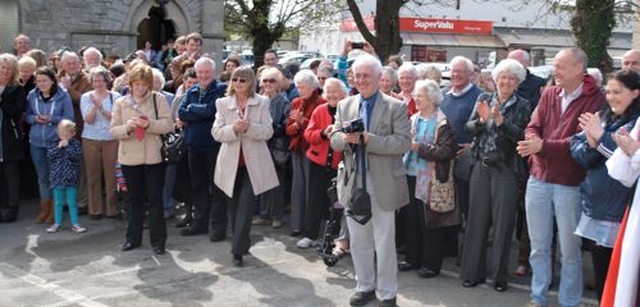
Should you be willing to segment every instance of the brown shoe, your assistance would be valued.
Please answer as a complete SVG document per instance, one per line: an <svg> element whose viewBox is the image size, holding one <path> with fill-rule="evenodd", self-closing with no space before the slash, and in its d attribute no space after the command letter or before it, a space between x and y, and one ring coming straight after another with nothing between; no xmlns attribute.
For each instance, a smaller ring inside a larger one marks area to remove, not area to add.
<svg viewBox="0 0 640 307"><path fill-rule="evenodd" d="M40 206L40 212L35 221L37 224L41 224L45 222L52 213L52 201L50 200L44 200L46 201L41 201Z"/></svg>

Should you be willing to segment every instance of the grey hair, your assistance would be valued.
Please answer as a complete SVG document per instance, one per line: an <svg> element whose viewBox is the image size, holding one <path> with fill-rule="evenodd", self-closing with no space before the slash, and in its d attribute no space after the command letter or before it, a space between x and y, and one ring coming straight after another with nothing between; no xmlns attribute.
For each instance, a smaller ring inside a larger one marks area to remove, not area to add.
<svg viewBox="0 0 640 307"><path fill-rule="evenodd" d="M94 77L99 75L103 77L103 78L106 83L110 83L111 81L111 75L109 70L102 66L96 66L98 67L91 68L89 71L89 77L91 82L93 82Z"/></svg>
<svg viewBox="0 0 640 307"><path fill-rule="evenodd" d="M509 72L513 74L518 80L519 85L526 77L526 71L520 62L514 59L507 58L499 62L496 66L491 72L492 77L493 81L497 84L500 75L504 72Z"/></svg>
<svg viewBox="0 0 640 307"><path fill-rule="evenodd" d="M603 76L601 72L598 68L587 68L587 73L592 76L593 76L596 81L597 86L602 86L603 82Z"/></svg>
<svg viewBox="0 0 640 307"><path fill-rule="evenodd" d="M332 77L327 79L326 78L325 83L323 89L323 93L327 93L327 89L330 84L334 83L338 85L339 85L340 88L343 94L343 98L348 96L348 92L349 93L344 83L339 79ZM325 95L323 94L323 98L325 98L326 99Z"/></svg>
<svg viewBox="0 0 640 307"><path fill-rule="evenodd" d="M414 77L418 77L418 72L416 68L413 64L409 63L404 63L399 67L397 72L398 76L399 76L404 73L409 73L413 75Z"/></svg>
<svg viewBox="0 0 640 307"><path fill-rule="evenodd" d="M508 54L508 58L511 58L516 60L520 62L524 65L530 65L531 63L531 58L529 53L525 50L519 49L517 49L512 51Z"/></svg>
<svg viewBox="0 0 640 307"><path fill-rule="evenodd" d="M102 54L97 48L93 47L88 47L83 53L83 58L86 57L87 54L92 53L97 54L101 62L103 61L103 57Z"/></svg>
<svg viewBox="0 0 640 307"><path fill-rule="evenodd" d="M455 56L450 62L450 64L451 68L455 64L460 62L464 63L467 67L467 71L469 72L473 72L474 70L474 66L473 62L469 59L463 56Z"/></svg>
<svg viewBox="0 0 640 307"><path fill-rule="evenodd" d="M366 53L357 57L352 66L352 69L355 74L355 71L362 67L369 67L373 69L375 74L379 77L382 73L382 65L379 59L370 54Z"/></svg>
<svg viewBox="0 0 640 307"><path fill-rule="evenodd" d="M294 82L296 86L301 83L307 84L308 85L314 88L318 88L319 86L319 82L317 77L312 71L308 69L303 69L305 70L300 70L294 77Z"/></svg>
<svg viewBox="0 0 640 307"><path fill-rule="evenodd" d="M157 80L161 87L153 89L159 92L161 92L163 87L164 87L165 81L165 79L162 72L158 69L157 68L153 68L152 71L153 75L153 79L154 83L154 85Z"/></svg>
<svg viewBox="0 0 640 307"><path fill-rule="evenodd" d="M32 58L28 56L22 56L18 61L18 67L29 67L33 69L35 71L37 68L37 62Z"/></svg>
<svg viewBox="0 0 640 307"><path fill-rule="evenodd" d="M382 71L382 75L387 75L392 79L394 86L397 84L398 80L398 74L396 70L391 67L387 66L384 66Z"/></svg>
<svg viewBox="0 0 640 307"><path fill-rule="evenodd" d="M203 56L204 57L200 57L194 64L194 68L195 66L196 70L200 67L204 65L208 65L214 70L216 69L216 65L214 61L211 59L207 57Z"/></svg>
<svg viewBox="0 0 640 307"><path fill-rule="evenodd" d="M426 94L430 101L432 101L435 105L439 105L442 100L443 100L443 96L442 92L438 83L434 81L429 79L423 80L418 80L415 85L414 89L414 93L422 92L422 93Z"/></svg>
<svg viewBox="0 0 640 307"><path fill-rule="evenodd" d="M80 59L77 53L70 51L64 51L60 59L62 61L60 62L65 62L67 58L68 59L71 58L75 58L79 63Z"/></svg>
<svg viewBox="0 0 640 307"><path fill-rule="evenodd" d="M427 65L425 71L425 79L429 79L438 82L436 83L440 83L442 79L442 73L439 68L434 65Z"/></svg>

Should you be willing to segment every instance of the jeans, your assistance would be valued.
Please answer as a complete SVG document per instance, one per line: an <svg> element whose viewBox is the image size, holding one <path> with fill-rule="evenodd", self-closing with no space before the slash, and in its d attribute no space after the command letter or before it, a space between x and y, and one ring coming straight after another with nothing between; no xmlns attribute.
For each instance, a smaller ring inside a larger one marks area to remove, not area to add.
<svg viewBox="0 0 640 307"><path fill-rule="evenodd" d="M69 213L71 222L71 225L78 225L78 216L77 199L78 187L53 187L54 205L54 224L61 225L63 218L63 208L66 200L69 209Z"/></svg>
<svg viewBox="0 0 640 307"><path fill-rule="evenodd" d="M41 201L51 200L51 192L49 180L49 172L50 174L49 163L47 157L47 148L38 147L31 145L31 154L34 166L37 174L38 180L39 189L40 197Z"/></svg>
<svg viewBox="0 0 640 307"><path fill-rule="evenodd" d="M528 229L531 245L531 251L529 259L533 274L532 279L532 291L531 296L532 300L545 307L549 304L548 295L548 288L552 280L551 246L552 246L554 215L558 228L557 238L558 237L561 253L561 277L558 296L559 306L579 306L581 301L583 285L581 238L574 234L581 214L579 186L568 186L543 182L531 176L527 184L525 201Z"/></svg>

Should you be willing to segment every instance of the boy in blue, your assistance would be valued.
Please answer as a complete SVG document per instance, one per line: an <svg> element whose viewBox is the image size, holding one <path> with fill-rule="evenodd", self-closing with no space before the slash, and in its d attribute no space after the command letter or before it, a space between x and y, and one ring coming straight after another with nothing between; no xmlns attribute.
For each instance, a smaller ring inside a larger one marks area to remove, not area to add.
<svg viewBox="0 0 640 307"><path fill-rule="evenodd" d="M58 232L61 228L63 209L65 198L69 208L69 212L73 231L77 233L83 233L87 229L78 223L77 192L79 181L79 164L82 159L81 145L80 141L74 138L76 126L74 122L64 119L58 124L57 129L58 138L48 147L47 156L50 167L50 183L53 191L54 205L54 224L47 229L48 234Z"/></svg>

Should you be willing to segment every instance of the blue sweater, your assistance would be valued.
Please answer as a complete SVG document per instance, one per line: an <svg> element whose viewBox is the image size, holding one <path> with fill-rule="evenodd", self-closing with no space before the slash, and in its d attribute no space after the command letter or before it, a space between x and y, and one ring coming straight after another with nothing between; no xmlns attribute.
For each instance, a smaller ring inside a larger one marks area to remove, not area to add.
<svg viewBox="0 0 640 307"><path fill-rule="evenodd" d="M449 120L454 132L457 144L471 143L472 137L466 130L466 124L469 120L472 114L477 98L482 92L479 88L473 85L467 92L460 96L456 96L444 93L444 97L441 104L441 108Z"/></svg>
<svg viewBox="0 0 640 307"><path fill-rule="evenodd" d="M26 121L31 126L30 135L30 145L41 148L47 148L50 141L57 138L56 130L57 124L63 119L74 120L74 111L70 96L66 91L58 87L51 99L46 102L43 99L40 91L37 87L29 93L27 98ZM44 115L51 116L51 122L44 124L36 123L36 115Z"/></svg>
<svg viewBox="0 0 640 307"><path fill-rule="evenodd" d="M80 141L74 138L70 139L68 146L66 146L58 149L59 139L55 138L50 144L48 149L47 156L50 167L50 185L52 188L61 187L77 187L79 183L79 177L80 163L82 160L82 147Z"/></svg>
<svg viewBox="0 0 640 307"><path fill-rule="evenodd" d="M605 131L596 148L592 148L587 144L585 133L581 132L573 136L571 144L571 153L574 160L587 170L587 175L580 186L582 211L588 216L594 219L618 222L622 220L625 209L631 202L635 188L629 188L623 185L618 181L610 177L605 163L615 150L617 146L611 135L616 132L620 127L625 126L630 132L639 114L634 115L607 123L604 127Z"/></svg>
<svg viewBox="0 0 640 307"><path fill-rule="evenodd" d="M180 120L186 122L187 124L184 130L185 142L189 150L196 152L218 152L221 143L214 141L211 131L217 110L215 104L217 99L225 96L226 84L220 83L214 80L207 88L203 98L200 100L201 90L199 85L192 86L187 92L178 112Z"/></svg>

